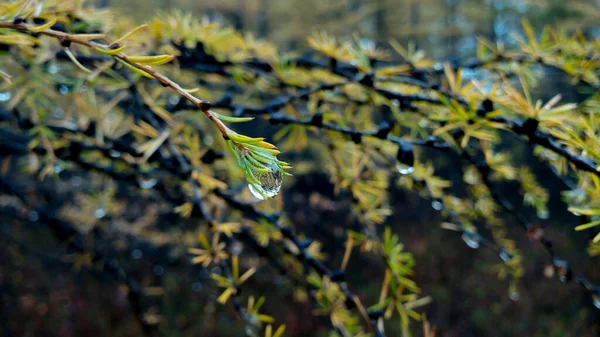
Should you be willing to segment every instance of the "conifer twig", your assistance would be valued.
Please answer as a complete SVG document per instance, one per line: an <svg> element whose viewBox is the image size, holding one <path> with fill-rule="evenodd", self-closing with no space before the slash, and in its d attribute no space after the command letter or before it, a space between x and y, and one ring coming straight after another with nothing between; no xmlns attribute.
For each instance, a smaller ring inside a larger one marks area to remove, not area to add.
<svg viewBox="0 0 600 337"><path fill-rule="evenodd" d="M197 98L189 92L183 89L179 84L157 71L151 66L138 63L131 60L129 56L122 52L112 55L116 59L122 61L131 66L139 70L148 74L152 77L160 82L163 86L168 87L174 91L180 96L184 98L198 108L202 110L205 115L212 121L226 139L230 129L210 110L211 106L210 102ZM0 28L5 28L28 33L34 33L51 37L59 40L62 46L67 48L72 44L84 46L90 49L100 48L110 50L110 45L107 49L103 45L84 39L78 38L76 34L71 34L49 28L39 31L35 31L36 26L28 24L15 20L15 22L0 22Z"/></svg>

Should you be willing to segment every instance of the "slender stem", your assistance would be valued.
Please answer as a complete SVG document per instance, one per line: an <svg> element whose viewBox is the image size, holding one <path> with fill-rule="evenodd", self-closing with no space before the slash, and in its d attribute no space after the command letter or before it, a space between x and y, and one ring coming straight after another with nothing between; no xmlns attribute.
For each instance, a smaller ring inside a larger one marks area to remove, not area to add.
<svg viewBox="0 0 600 337"><path fill-rule="evenodd" d="M163 86L168 87L203 111L206 116L210 119L224 136L227 136L230 130L225 124L218 119L214 113L210 110L211 106L210 102L197 98L189 92L185 90L177 83L166 76L160 73L150 66L137 63L130 60L128 55L121 53L111 56L127 63L136 68L147 73L160 82ZM47 29L36 33L59 39L62 43L67 42L77 44L91 49L98 48L108 49L96 43L81 39L75 34L71 34L51 29ZM0 28L6 28L31 33L36 26L23 23L5 22L0 22Z"/></svg>

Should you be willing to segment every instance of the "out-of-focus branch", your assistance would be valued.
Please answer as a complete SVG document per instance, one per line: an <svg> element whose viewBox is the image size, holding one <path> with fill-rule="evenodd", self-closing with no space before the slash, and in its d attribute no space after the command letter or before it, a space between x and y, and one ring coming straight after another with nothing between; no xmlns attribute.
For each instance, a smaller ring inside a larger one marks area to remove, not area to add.
<svg viewBox="0 0 600 337"><path fill-rule="evenodd" d="M129 277L125 271L120 265L117 259L106 256L103 252L94 248L85 247L83 238L78 232L73 225L61 219L54 214L50 210L43 206L31 207L27 199L22 196L26 195L20 191L19 188L2 177L0 177L0 186L11 187L8 189L1 189L19 198L24 207L32 209L38 216L38 222L47 224L56 238L78 254L91 254L91 262L95 265L99 265L99 269L104 273L111 276L116 280L125 284L128 292L127 296L133 312L145 334L149 336L158 336L160 335L156 325L148 322L145 316L144 296L143 291L137 282L133 279ZM24 217L21 217L16 209L0 208L0 213L8 212L7 214L27 222L30 221Z"/></svg>

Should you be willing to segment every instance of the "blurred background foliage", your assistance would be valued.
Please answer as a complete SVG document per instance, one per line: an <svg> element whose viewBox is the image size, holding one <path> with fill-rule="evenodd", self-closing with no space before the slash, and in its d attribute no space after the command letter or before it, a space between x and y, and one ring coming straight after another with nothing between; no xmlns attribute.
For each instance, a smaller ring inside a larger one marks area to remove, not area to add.
<svg viewBox="0 0 600 337"><path fill-rule="evenodd" d="M458 64L471 60L477 52L477 35L517 47L509 33L522 30L521 19L527 18L537 32L547 24L571 30L578 28L591 39L600 35L600 5L599 1L513 0L388 0L356 1L279 0L131 1L97 0L97 6L112 8L115 31L122 32L134 23L150 22L158 11L180 10L199 19L207 18L271 42L280 50L301 54L311 47L308 37L321 30L341 39L353 40L356 33L366 45L383 46L389 50L389 41L396 40L404 47L411 40L431 58ZM391 211L384 220L415 259L413 280L432 301L421 309L442 336L594 336L600 333L600 313L575 283L560 284L545 252L514 227L508 226L506 235L521 252L523 275L518 282L518 296L512 290L509 280L498 278L498 252L470 249L459 236L440 227L441 217L432 201L401 189L390 189L387 196ZM62 182L37 181L19 175L24 185L32 186L64 217L82 225L89 247L95 244L96 221L119 228L108 240L119 249L123 268L141 284L151 301L146 320L159 324L164 335L183 336L237 336L244 332L233 308L215 302L221 291L210 277L219 267L204 268L182 262L187 257L185 248L198 242L194 221L183 222L157 204L165 196L151 188L153 181L140 181L141 190L123 186L97 173L56 173ZM127 291L105 276L81 271L92 263L85 254L61 255L64 247L49 239L49 231L24 225L11 227L15 232L0 239L1 329L4 336L139 336L141 332L127 299ZM267 210L284 209L287 223L294 223L297 230L323 243L311 250L327 259L327 265L338 265L344 260L345 230L354 225L352 195L336 193L326 145L311 152L290 155L296 176ZM531 155L529 146L511 140L503 144L515 162L529 166L547 192L549 217L530 210L523 210L538 222L564 256L568 256L572 267L593 280L600 280L597 255L590 257L587 243L594 233L572 231L581 220L569 212L559 193L564 187L549 168ZM290 291L289 280L264 266L245 286L244 292L263 295L268 299L261 310L287 324L285 336L329 336L326 322L315 316L303 290ZM362 298L376 299L380 294L382 261L359 254L348 263L346 279ZM560 92L566 102L580 102L590 95L557 70L533 69L544 80L535 82L535 94L545 100ZM259 130L284 150L310 143L301 133L275 125L262 125ZM436 174L450 181L462 181L461 170L452 158L427 149L418 154L435 165ZM515 185L502 184L503 191L516 205L523 202ZM261 266L259 256L250 255L243 263L243 271ZM60 192L79 194L72 204L60 204ZM401 335L400 325L394 321L386 330L388 336ZM273 240L269 224L258 224L265 238ZM212 144L218 135L210 133L203 135L203 144ZM194 83L194 75L174 72L187 83ZM214 172L240 178L225 167L217 167ZM340 154L338 161L355 164L351 155ZM477 78L482 74L465 69L465 78ZM414 335L425 334L416 323L410 327ZM202 88L197 97L210 96L208 89ZM57 95L55 99L65 105L71 103ZM241 126L239 130L253 132L252 126ZM248 85L242 71L238 82ZM35 222L38 215L31 212L28 219ZM391 61L403 59L394 52Z"/></svg>
<svg viewBox="0 0 600 337"><path fill-rule="evenodd" d="M440 60L462 59L472 57L477 46L476 37L481 36L493 41L503 41L510 44L509 34L520 29L521 20L526 17L538 32L545 25L559 26L568 29L578 28L586 33L598 34L600 15L597 0L574 0L570 1L552 0L334 0L330 1L308 0L215 0L195 1L177 0L171 1L153 0L149 1L135 0L130 1L98 0L99 5L112 7L140 22L154 14L156 9L167 10L175 8L190 13L199 13L217 22L223 22L236 28L272 42L281 50L306 50L306 37L316 31L324 31L341 39L352 39L354 34L378 44L384 44L394 38L403 45L412 40L432 58Z"/></svg>

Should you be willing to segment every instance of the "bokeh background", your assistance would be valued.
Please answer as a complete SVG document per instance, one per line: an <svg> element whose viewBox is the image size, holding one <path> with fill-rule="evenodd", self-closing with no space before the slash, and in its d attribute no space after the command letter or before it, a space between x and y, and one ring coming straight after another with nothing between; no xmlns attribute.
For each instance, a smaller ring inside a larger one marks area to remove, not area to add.
<svg viewBox="0 0 600 337"><path fill-rule="evenodd" d="M131 0L127 1L99 0L97 5L111 8L142 23L160 11L177 9L229 25L273 42L282 50L301 52L308 49L306 39L313 32L322 30L343 38L352 38L355 34L385 48L391 38L405 44L412 40L429 55L439 60L462 63L475 55L476 35L511 45L510 32L520 30L521 19L527 18L538 31L546 24L572 29L577 27L589 37L600 36L600 0L344 0L336 1L308 0ZM519 296L510 298L507 280L499 279L493 265L500 262L493 252L468 248L457 234L439 228L441 219L430 204L417 196L395 191L391 197L395 212L387 221L416 258L415 281L433 301L423 310L442 336L600 336L600 312L576 284L563 284L549 273L547 256L540 246L531 243L516 224L507 221L509 236L515 239L524 256L525 276L519 283ZM48 232L23 225L12 228L17 232L14 236L0 235L0 334L4 336L139 336L141 332L123 292L115 282L98 275L78 271L61 257L64 248L57 244ZM240 327L233 320L234 313L216 306L214 299L218 292L208 277L210 272L181 263L182 248L169 246L156 250L141 242L124 238L113 238L125 242L122 254L124 265L145 286L162 288L153 299L159 319L167 322L164 332L166 336L240 336ZM300 177L284 191L283 206L296 228L321 241L332 265L340 265L345 222L350 204L335 193L327 175L313 174ZM591 280L600 281L599 257L590 257L585 249L592 233L572 231L579 219L566 211L559 191L564 188L551 172L526 154L529 150L512 143L511 151L521 162L530 164L550 193L550 219L544 220L524 210L529 219L540 224L559 249L560 254L569 258L577 272L585 273ZM287 336L327 336L324 321L310 316L311 306L297 302L276 273L259 274L252 282L252 290L268 297L265 311L288 325ZM351 262L349 280L360 295L376 297L381 283L369 281L380 267L373 261L356 259ZM561 91L566 100L578 102L582 96L561 75L548 71L535 93L542 98ZM140 219L157 214L150 191L147 199L128 203L127 218ZM88 181L86 174L69 173L60 177L65 183L85 189L103 184L101 180ZM453 180L454 164L442 157L434 159L440 175ZM507 186L505 193L518 203L517 189ZM114 186L116 195L127 195L126 187ZM45 190L49 197L55 192L56 184L49 184ZM159 219L166 227L172 219ZM415 335L421 334L415 325Z"/></svg>

